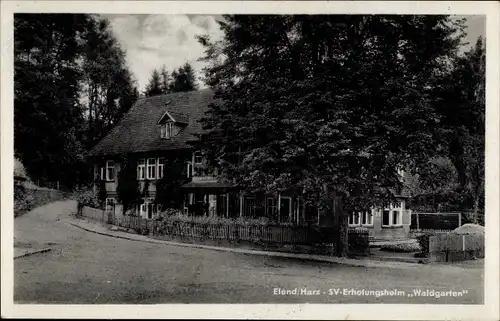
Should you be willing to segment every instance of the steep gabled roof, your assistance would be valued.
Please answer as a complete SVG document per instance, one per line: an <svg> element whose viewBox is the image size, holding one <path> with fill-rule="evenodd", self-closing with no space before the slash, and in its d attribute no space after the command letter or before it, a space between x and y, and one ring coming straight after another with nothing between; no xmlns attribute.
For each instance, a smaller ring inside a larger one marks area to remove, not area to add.
<svg viewBox="0 0 500 321"><path fill-rule="evenodd" d="M139 99L130 110L118 123L90 152L90 156L119 154L123 153L156 151L189 148L188 142L196 139L195 135L203 132L202 125L198 122L204 115L213 99L213 92L209 89L196 91L175 93ZM169 139L161 139L159 120L168 113L176 122L188 125L182 126L178 134Z"/></svg>
<svg viewBox="0 0 500 321"><path fill-rule="evenodd" d="M182 124L188 124L189 122L189 118L187 115L179 113L171 112L167 110L163 116L159 119L158 124L164 123L168 119L170 119L172 122Z"/></svg>

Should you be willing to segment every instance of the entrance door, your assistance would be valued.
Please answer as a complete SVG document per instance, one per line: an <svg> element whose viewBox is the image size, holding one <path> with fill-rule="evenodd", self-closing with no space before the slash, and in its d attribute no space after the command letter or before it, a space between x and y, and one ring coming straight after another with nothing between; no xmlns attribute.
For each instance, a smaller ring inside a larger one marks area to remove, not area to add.
<svg viewBox="0 0 500 321"><path fill-rule="evenodd" d="M291 197L281 197L280 206L280 211L279 215L280 220L279 220L281 223L286 222L290 222L291 215L292 211L292 201Z"/></svg>
<svg viewBox="0 0 500 321"><path fill-rule="evenodd" d="M255 217L255 210L256 202L255 198L251 197L249 197L245 198L244 216L249 217Z"/></svg>

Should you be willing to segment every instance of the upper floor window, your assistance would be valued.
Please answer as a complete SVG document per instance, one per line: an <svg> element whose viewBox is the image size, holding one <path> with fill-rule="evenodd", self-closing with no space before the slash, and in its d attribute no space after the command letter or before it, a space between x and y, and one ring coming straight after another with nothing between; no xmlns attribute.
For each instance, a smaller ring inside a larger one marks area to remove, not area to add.
<svg viewBox="0 0 500 321"><path fill-rule="evenodd" d="M161 129L161 138L168 138L166 139L173 137L173 126L174 126L172 122L168 122L164 124L162 124Z"/></svg>
<svg viewBox="0 0 500 321"><path fill-rule="evenodd" d="M110 161L112 160L106 162L106 180L109 181L110 181L114 180L115 176L115 165L114 161Z"/></svg>
<svg viewBox="0 0 500 321"><path fill-rule="evenodd" d="M155 179L156 177L156 160L155 158L151 158L147 160L147 179Z"/></svg>
<svg viewBox="0 0 500 321"><path fill-rule="evenodd" d="M137 171L137 178L138 180L142 180L145 179L145 161L144 159L140 159L138 160Z"/></svg>

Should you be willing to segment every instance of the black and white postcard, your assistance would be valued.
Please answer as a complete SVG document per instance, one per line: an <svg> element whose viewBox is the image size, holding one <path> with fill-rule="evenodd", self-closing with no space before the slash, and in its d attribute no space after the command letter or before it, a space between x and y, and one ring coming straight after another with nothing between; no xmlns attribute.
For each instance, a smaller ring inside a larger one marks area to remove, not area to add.
<svg viewBox="0 0 500 321"><path fill-rule="evenodd" d="M315 319L499 319L499 265L498 258L499 10L498 2L408 2L154 1L6 1L2 3L2 29L2 317L176 318Z"/></svg>

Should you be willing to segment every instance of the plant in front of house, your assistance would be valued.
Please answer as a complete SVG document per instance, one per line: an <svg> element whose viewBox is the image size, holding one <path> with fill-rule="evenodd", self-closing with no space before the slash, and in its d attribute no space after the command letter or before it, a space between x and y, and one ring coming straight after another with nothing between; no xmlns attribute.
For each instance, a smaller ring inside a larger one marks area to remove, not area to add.
<svg viewBox="0 0 500 321"><path fill-rule="evenodd" d="M141 195L137 178L136 162L130 157L125 157L121 169L118 174L117 196L119 201L123 206L122 210L124 215L130 210L134 208L135 204L140 200Z"/></svg>
<svg viewBox="0 0 500 321"><path fill-rule="evenodd" d="M94 208L100 208L102 205L100 191L98 191L94 188L87 186L80 186L82 187L77 187L73 193L71 198L77 201L77 205L78 215L80 215L82 210L84 206L88 206Z"/></svg>
<svg viewBox="0 0 500 321"><path fill-rule="evenodd" d="M155 203L160 205L164 208L169 209L181 209L183 202L183 193L180 187L189 181L186 174L186 167L182 157L177 157L173 159L167 158L164 159L164 170L163 177L158 180L156 184L156 192Z"/></svg>
<svg viewBox="0 0 500 321"><path fill-rule="evenodd" d="M349 252L347 208L381 206L395 200L392 190L401 188L397 168L402 167L411 172L437 153L434 132L441 116L435 109L434 93L450 60L460 45L464 21L454 21L448 16L385 16L381 15L309 16L251 16L227 15L221 26L224 33L222 40L212 43L207 35L198 39L206 48L204 60L208 62L205 74L208 85L215 89L215 100L210 111L202 121L206 130L221 132L217 139L203 141L203 146L220 165L220 178L242 189L277 194L293 188L321 209L321 225L336 227L336 254L343 257Z"/></svg>
<svg viewBox="0 0 500 321"><path fill-rule="evenodd" d="M430 237L435 235L435 233L428 232L421 235L417 236L417 240L420 247L420 252L415 254L415 257L420 257L424 258L429 257L430 253L429 249Z"/></svg>
<svg viewBox="0 0 500 321"><path fill-rule="evenodd" d="M380 249L382 251L398 253L407 253L420 252L421 250L421 246L417 243L397 243L395 244L389 244L381 246Z"/></svg>

